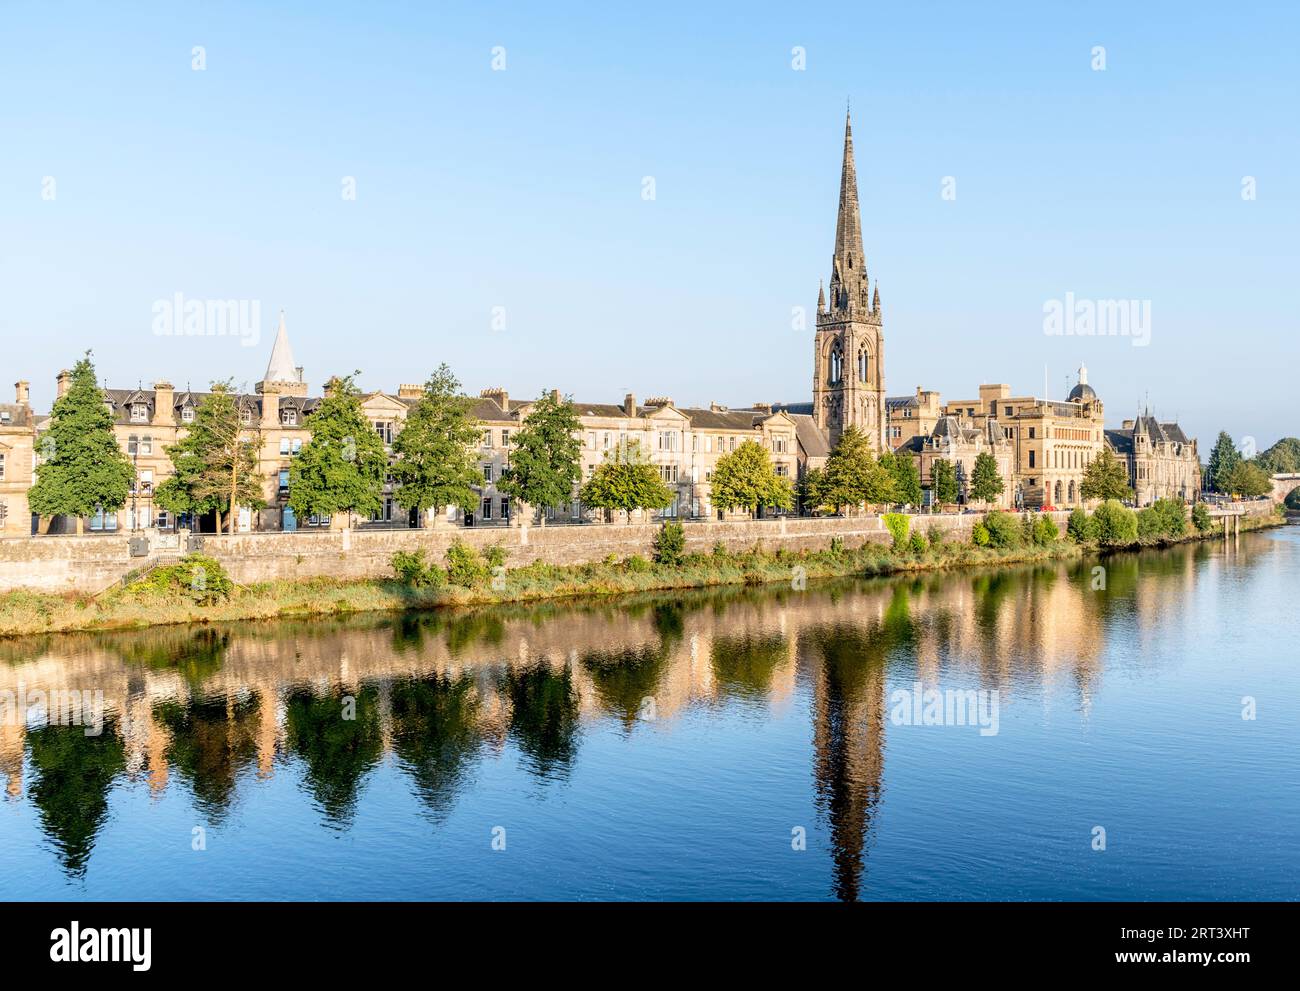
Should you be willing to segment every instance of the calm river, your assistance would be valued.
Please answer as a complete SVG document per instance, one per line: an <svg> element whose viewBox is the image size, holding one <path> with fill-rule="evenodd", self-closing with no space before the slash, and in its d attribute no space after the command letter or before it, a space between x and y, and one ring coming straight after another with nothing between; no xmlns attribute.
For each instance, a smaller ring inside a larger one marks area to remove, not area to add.
<svg viewBox="0 0 1300 991"><path fill-rule="evenodd" d="M1213 542L1071 565L776 588L718 590L589 603L0 641L0 889L3 899L1296 899L1300 887L1300 526L1242 537L1235 550Z"/></svg>

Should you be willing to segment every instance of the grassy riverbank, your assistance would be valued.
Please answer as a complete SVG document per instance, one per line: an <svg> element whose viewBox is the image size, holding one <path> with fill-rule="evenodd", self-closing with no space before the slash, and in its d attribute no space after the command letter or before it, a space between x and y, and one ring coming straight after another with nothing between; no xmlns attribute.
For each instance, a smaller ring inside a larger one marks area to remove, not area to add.
<svg viewBox="0 0 1300 991"><path fill-rule="evenodd" d="M747 552L686 555L678 564L656 564L638 557L565 567L536 564L494 572L481 560L460 569L430 568L423 584L393 579L348 580L314 579L225 586L219 574L197 595L189 583L189 572L153 575L137 584L98 596L13 591L0 596L0 636L139 628L162 625L319 616L539 600L732 585L799 584L820 579L856 576L867 577L929 570L1076 559L1097 550L1117 550L1063 538L1040 544L1024 540L1012 546L983 546L927 539L922 521L917 536L894 547L874 543L798 553L755 548ZM1142 547L1201 539L1223 539L1221 530L1143 543ZM1242 531L1283 524L1281 516L1243 518Z"/></svg>

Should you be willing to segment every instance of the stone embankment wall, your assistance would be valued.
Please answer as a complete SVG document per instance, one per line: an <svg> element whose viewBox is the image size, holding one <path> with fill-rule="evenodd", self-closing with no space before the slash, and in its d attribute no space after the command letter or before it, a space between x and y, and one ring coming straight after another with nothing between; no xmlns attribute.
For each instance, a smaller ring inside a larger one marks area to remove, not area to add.
<svg viewBox="0 0 1300 991"><path fill-rule="evenodd" d="M219 560L237 583L313 577L366 578L390 576L393 552L423 548L430 560L441 563L448 546L457 538L481 550L498 543L507 549L507 566L516 567L539 561L560 565L600 561L612 555L622 558L635 554L651 557L658 524L612 524L579 525L334 531L204 536L204 551ZM154 538L148 558L129 556L127 535L100 536L44 536L0 540L0 592L22 587L43 591L99 592L130 572L155 562L175 560L184 544L173 537ZM825 549L836 536L851 548L868 541L887 543L893 540L879 515L855 517L684 523L688 552L708 553L718 543L733 551L744 551L760 543L767 550ZM925 533L940 527L948 540L968 540L980 514L913 516L913 528ZM1063 532L1069 513L1051 514ZM1271 513L1271 503L1261 503L1250 512Z"/></svg>

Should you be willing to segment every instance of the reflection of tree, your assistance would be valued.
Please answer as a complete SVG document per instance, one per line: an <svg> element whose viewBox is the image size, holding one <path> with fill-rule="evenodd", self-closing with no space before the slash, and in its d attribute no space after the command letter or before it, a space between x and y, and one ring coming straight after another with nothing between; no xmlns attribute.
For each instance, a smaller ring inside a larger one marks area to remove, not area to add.
<svg viewBox="0 0 1300 991"><path fill-rule="evenodd" d="M157 628L141 631L113 634L110 639L101 637L101 642L131 664L141 664L151 668L175 668L190 686L198 686L208 677L221 669L230 643L230 630L205 627L195 629L179 627Z"/></svg>
<svg viewBox="0 0 1300 991"><path fill-rule="evenodd" d="M340 826L347 826L355 813L361 782L382 758L383 744L377 689L363 686L355 693L336 687L326 695L319 696L304 688L295 689L286 699L285 720L287 747L304 761L306 769L305 782L314 799L331 822ZM345 704L352 712L345 712Z"/></svg>
<svg viewBox="0 0 1300 991"><path fill-rule="evenodd" d="M520 669L511 666L499 679L498 688L512 703L510 732L527 758L531 770L540 777L566 776L576 754L579 719L579 701L571 669L567 664L558 673L543 662Z"/></svg>
<svg viewBox="0 0 1300 991"><path fill-rule="evenodd" d="M786 638L779 634L746 633L738 636L719 636L714 638L711 651L711 657L716 697L720 702L729 698L763 700L769 695L774 672L786 658L788 651Z"/></svg>
<svg viewBox="0 0 1300 991"><path fill-rule="evenodd" d="M453 678L441 674L422 678L403 678L394 682L390 692L393 748L402 766L413 779L417 795L436 821L448 815L456 794L484 740L478 724L480 699L471 676L463 675Z"/></svg>
<svg viewBox="0 0 1300 991"><path fill-rule="evenodd" d="M643 645L619 650L589 652L583 657L582 664L591 679L596 696L602 707L621 721L625 729L630 730L637 720L643 700L656 694L665 668L666 654L656 646Z"/></svg>
<svg viewBox="0 0 1300 991"><path fill-rule="evenodd" d="M835 896L844 901L856 901L861 892L865 845L872 815L879 801L883 766L883 740L885 723L884 658L892 647L889 629L910 631L910 618L906 619L906 596L891 607L894 614L880 629L869 631L856 626L830 625L813 627L802 634L800 648L807 651L814 663L814 775L818 809L828 819L831 835Z"/></svg>
<svg viewBox="0 0 1300 991"><path fill-rule="evenodd" d="M159 702L153 709L156 720L170 731L170 741L166 749L167 761L189 782L199 808L214 821L221 821L232 801L239 773L256 760L260 701L256 693L242 699L229 701L224 697L194 700Z"/></svg>
<svg viewBox="0 0 1300 991"><path fill-rule="evenodd" d="M101 734L87 737L83 726L49 726L29 732L26 739L35 777L29 796L37 807L44 831L57 849L65 871L72 877L84 876L97 834L107 817L107 796L115 777L125 769L125 748L113 721L106 720Z"/></svg>

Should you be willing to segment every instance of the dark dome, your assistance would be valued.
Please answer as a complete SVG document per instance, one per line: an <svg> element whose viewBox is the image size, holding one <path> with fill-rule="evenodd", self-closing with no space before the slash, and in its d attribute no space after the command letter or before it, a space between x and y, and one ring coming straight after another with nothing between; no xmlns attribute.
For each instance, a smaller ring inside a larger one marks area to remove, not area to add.
<svg viewBox="0 0 1300 991"><path fill-rule="evenodd" d="M1089 384L1081 383L1075 386L1069 394L1068 401L1074 402L1078 401L1083 402L1093 401L1097 398L1096 393Z"/></svg>

